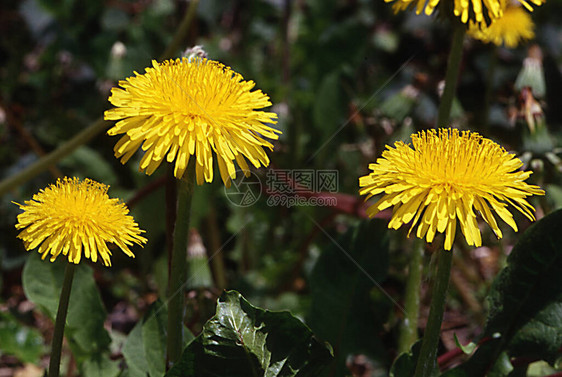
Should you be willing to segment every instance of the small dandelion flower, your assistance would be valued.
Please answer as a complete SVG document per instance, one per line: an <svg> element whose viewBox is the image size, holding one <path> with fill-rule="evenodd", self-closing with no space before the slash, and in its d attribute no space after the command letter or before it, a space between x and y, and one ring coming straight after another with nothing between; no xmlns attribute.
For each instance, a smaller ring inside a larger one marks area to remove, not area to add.
<svg viewBox="0 0 562 377"><path fill-rule="evenodd" d="M89 179L81 181L76 178L63 178L33 196L32 200L26 201L24 205L16 203L23 211L18 217L17 229L23 229L18 236L24 243L25 249L30 250L39 247L38 251L44 260L50 253L50 261L54 262L61 253L68 257L69 262L78 264L83 254L94 262L100 257L104 265L111 266L111 253L106 243L113 243L127 255L134 258L133 252L128 248L134 243L142 246L147 240L139 235L145 231L139 229L124 203L117 199L110 199L107 193L108 186Z"/></svg>
<svg viewBox="0 0 562 377"><path fill-rule="evenodd" d="M502 4L506 0L446 0L453 2L453 12L455 16L460 18L463 23L467 23L470 20L474 22L485 22L486 15L492 21L503 16L503 11ZM427 15L431 15L434 11L436 7L440 5L441 0L385 0L385 2L394 2L393 8L395 12L403 11L410 8L415 8L416 13L419 14L423 12ZM547 0L517 0L530 11L533 10L531 3L538 6L542 5Z"/></svg>
<svg viewBox="0 0 562 377"><path fill-rule="evenodd" d="M411 136L413 147L402 142L395 143L394 148L388 147L377 161L369 166L371 173L359 178L360 194L367 195L367 199L375 195L383 194L379 201L366 210L370 217L387 208L393 207L393 214L388 227L395 229L411 222L410 233L417 224L417 237L432 242L436 233L445 233L444 249L449 251L452 247L458 219L463 234L469 245L481 246L481 236L476 217L475 209L489 225L499 239L503 236L493 213L494 212L517 232L517 226L507 206L513 206L531 220L535 220L533 213L534 209L525 199L532 195L544 195L544 191L538 187L524 182L532 173L528 171L518 171L523 163L514 155L509 153L492 141L472 132L453 129L425 130Z"/></svg>
<svg viewBox="0 0 562 377"><path fill-rule="evenodd" d="M484 23L469 22L468 34L474 38L480 40L485 43L493 43L499 46L504 45L509 48L515 48L523 41L532 39L535 35L534 30L535 26L529 13L520 6L516 5L507 5L504 9L502 17L495 20L488 26Z"/></svg>
<svg viewBox="0 0 562 377"><path fill-rule="evenodd" d="M281 132L267 125L276 123L277 115L271 112L255 111L271 105L269 97L260 90L252 90L256 84L252 81L245 81L241 75L218 62L196 57L190 60L186 58L166 61L162 65L153 60L153 67L147 68L145 74L138 74L118 83L123 88L113 88L109 101L117 107L105 112L105 120L120 120L108 131L109 135L124 134L114 148L116 157L121 157L122 163L126 163L139 147L145 152L140 164L140 169L151 175L165 158L170 163L175 160L174 174L178 179L183 176L191 156L196 157L196 171L197 183L211 182L213 178L213 153L216 154L221 177L225 185L229 186L230 180L236 177L235 161L245 173L249 174L247 159L254 167L268 166L269 159L263 148L273 149L273 145L264 138L277 139Z"/></svg>

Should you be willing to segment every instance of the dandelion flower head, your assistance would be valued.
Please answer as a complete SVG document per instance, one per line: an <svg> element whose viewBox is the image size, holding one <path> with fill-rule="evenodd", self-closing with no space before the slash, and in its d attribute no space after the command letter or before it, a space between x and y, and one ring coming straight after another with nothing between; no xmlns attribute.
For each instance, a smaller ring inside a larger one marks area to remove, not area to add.
<svg viewBox="0 0 562 377"><path fill-rule="evenodd" d="M474 38L480 40L485 43L493 43L499 46L503 44L509 48L514 48L518 46L521 41L533 39L535 35L534 30L535 26L529 13L519 5L506 5L509 3L505 0L503 2L505 5L502 18L494 20L489 26L484 23L470 22L469 25L468 34Z"/></svg>
<svg viewBox="0 0 562 377"><path fill-rule="evenodd" d="M477 211L500 239L502 234L493 212L517 232L517 226L508 207L508 203L531 220L535 219L533 213L534 209L525 199L532 195L545 195L539 187L524 182L532 172L517 170L523 165L520 160L492 141L472 132L453 129L424 130L412 136L412 146L401 142L395 143L394 148L388 146L376 163L370 164L371 173L359 178L360 194L367 195L367 199L375 195L382 194L381 198L366 211L370 217L387 208L393 207L393 214L388 227L395 229L411 222L410 233L417 224L417 237L432 242L437 232L445 234L444 249L451 250L458 221L468 245L480 246L482 241L477 221Z"/></svg>
<svg viewBox="0 0 562 377"><path fill-rule="evenodd" d="M273 145L264 138L277 139L281 132L267 125L276 123L276 113L255 110L270 106L269 97L260 90L252 90L256 84L252 81L245 81L242 76L220 63L202 58L184 58L157 63L153 60L153 67L146 68L146 72L119 82L120 88L113 88L109 100L115 107L105 112L105 120L120 120L108 131L109 135L124 134L114 148L115 154L123 163L127 162L140 146L144 152L139 169L151 175L165 158L171 164L175 159L174 174L178 179L183 176L191 156L196 157L196 175L198 184L213 181L213 154L216 154L220 174L225 186L236 176L234 160L245 173L249 174L248 159L254 167L268 166L269 159L263 147L273 150Z"/></svg>
<svg viewBox="0 0 562 377"><path fill-rule="evenodd" d="M486 15L492 21L503 16L503 10L502 3L507 0L446 0L448 2L453 2L452 10L455 16L460 18L463 23L467 23L469 19L474 22L485 22ZM393 7L395 12L403 11L410 8L415 8L416 13L419 14L423 11L426 15L430 15L434 12L435 8L445 1L445 0L385 0L385 2L394 2ZM530 4L540 6L547 0L516 0L530 11L534 10Z"/></svg>
<svg viewBox="0 0 562 377"><path fill-rule="evenodd" d="M24 205L16 203L23 211L17 218L16 228L21 230L17 237L22 239L27 250L32 250L39 247L38 251L44 260L49 254L51 263L61 254L67 256L69 262L78 264L83 256L96 262L99 256L105 266L111 266L110 253L107 242L117 245L126 255L135 258L129 247L134 243L142 246L147 240L139 235L145 231L139 229L124 203L117 199L108 198L108 186L89 179L81 181L77 178L63 178L33 196L32 200L26 201Z"/></svg>

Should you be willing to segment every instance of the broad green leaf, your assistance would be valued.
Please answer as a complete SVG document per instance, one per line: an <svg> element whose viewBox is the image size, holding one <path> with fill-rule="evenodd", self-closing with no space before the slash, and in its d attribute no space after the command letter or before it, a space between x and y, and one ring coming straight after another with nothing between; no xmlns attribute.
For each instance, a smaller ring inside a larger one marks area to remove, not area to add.
<svg viewBox="0 0 562 377"><path fill-rule="evenodd" d="M146 377L148 370L148 364L144 354L144 346L142 338L142 327L143 321L139 321L128 335L122 350L123 355L128 368L127 372L129 377Z"/></svg>
<svg viewBox="0 0 562 377"><path fill-rule="evenodd" d="M484 375L505 350L509 356L522 356L542 359L553 363L557 356L557 351L562 343L562 247L562 231L562 209L545 217L529 228L522 236L507 259L507 265L494 281L489 297L490 311L483 337L485 341L468 361L456 369L463 371L468 375Z"/></svg>
<svg viewBox="0 0 562 377"><path fill-rule="evenodd" d="M115 377L120 374L119 361L115 360L111 360L106 353L93 355L84 361L81 366L82 375L85 377Z"/></svg>
<svg viewBox="0 0 562 377"><path fill-rule="evenodd" d="M166 345L167 339L166 335L167 319L167 310L160 300L156 300L150 307L143 319L142 324L142 338L144 353L147 363L150 376L155 377L164 375L166 368L165 362L166 358Z"/></svg>
<svg viewBox="0 0 562 377"><path fill-rule="evenodd" d="M349 372L346 365L347 355L362 354L383 363L387 361L380 357L386 353L387 348L378 335L384 331L383 326L395 305L380 286L384 282L388 268L388 234L385 222L375 219L370 221L363 221L335 240L327 239L327 245L315 264L310 276L311 306L307 321L315 335L331 343L335 351L335 361L324 375L335 376L342 376Z"/></svg>
<svg viewBox="0 0 562 377"><path fill-rule="evenodd" d="M130 377L149 377L163 376L165 372L166 346L167 308L159 299L149 307L142 320L138 322L128 336L123 347L122 352L128 368L126 373ZM194 338L190 331L184 327L184 346L190 343Z"/></svg>
<svg viewBox="0 0 562 377"><path fill-rule="evenodd" d="M163 376L165 372L166 348L167 309L159 299L149 307L142 320L138 322L130 333L125 342L122 352L128 367L129 376L134 377L149 377Z"/></svg>
<svg viewBox="0 0 562 377"><path fill-rule="evenodd" d="M532 359L542 359L553 365L561 355L560 350L562 343L562 296L558 300L549 304L541 310L531 319L519 329L509 344L509 352L511 357L528 357Z"/></svg>
<svg viewBox="0 0 562 377"><path fill-rule="evenodd" d="M8 313L0 312L0 355L5 354L10 354L16 356L20 361L30 363L38 363L39 359L44 349L42 336L37 330L23 325L17 321L15 317Z"/></svg>
<svg viewBox="0 0 562 377"><path fill-rule="evenodd" d="M106 317L106 312L94 280L92 270L87 264L82 263L76 266L71 293L65 333L74 354L79 362L88 355L97 354L108 349L111 340L103 325ZM29 300L42 307L51 318L55 318L64 275L64 271L67 261L62 257L53 263L46 260L42 261L38 253L32 252L29 256L23 271L23 283L24 291Z"/></svg>
<svg viewBox="0 0 562 377"><path fill-rule="evenodd" d="M238 377L259 376L270 377L293 376L301 377L318 375L319 370L329 362L332 356L329 348L315 338L307 326L287 312L273 312L254 307L237 292L230 291L224 293L218 301L216 315L206 323L201 334L185 349L180 360L165 376L170 377L189 377L193 376L202 377L221 376Z"/></svg>

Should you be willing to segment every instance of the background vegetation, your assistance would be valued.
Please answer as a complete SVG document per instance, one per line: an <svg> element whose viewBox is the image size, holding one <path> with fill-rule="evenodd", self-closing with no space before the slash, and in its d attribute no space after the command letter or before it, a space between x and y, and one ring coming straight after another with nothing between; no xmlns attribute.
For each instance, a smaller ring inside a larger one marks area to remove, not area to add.
<svg viewBox="0 0 562 377"><path fill-rule="evenodd" d="M181 49L200 43L211 58L226 63L270 96L283 134L270 155L272 169L337 170L338 193L314 193L338 198L335 206L295 206L271 205L266 192L255 191L258 201L250 207L235 206L219 180L196 188L193 209L191 247L205 248L205 256L193 256L186 294L188 308L184 324L196 336L215 312L217 299L224 288L238 290L251 304L270 310L288 310L307 324L320 342L330 342L335 358L323 371L325 376L387 376L398 353L398 339L412 239L406 239L406 231L387 231L387 212L367 222L363 200L358 195L358 179L388 144L433 125L437 114L438 84L443 78L451 35L447 22L408 13L393 15L390 6L379 0L281 0L244 1L202 0ZM0 7L0 179L13 176L93 123L110 107L106 97L117 81L145 68L161 55L177 30L189 4L180 0L100 1L7 0ZM144 249L136 248L134 261L115 252L112 269L96 265L86 271L78 284L99 288L99 297L90 298L100 309L94 313L82 313L77 328L85 318L108 330L92 346L90 334L63 359L67 375L135 375L139 352L127 338L153 328L136 326L146 320L155 309L165 296L167 269L165 206L165 167L149 177L138 173L135 161L123 166L112 154L116 139L101 133L47 170L13 188L0 197L0 375L43 375L52 328L46 289L58 285L56 271L35 288L22 289L22 278L38 279L33 269L36 253L26 253L14 227L18 210L12 201L21 203L60 176L87 177L111 185L110 195L125 200L149 241ZM536 24L536 43L542 51L547 90L537 103L543 109L548 129L539 136L532 136L523 116L527 106L514 85L530 45L509 50L466 39L453 125L482 133L515 153L535 172L530 180L546 189L547 196L533 202L539 218L562 207L560 144L562 117L562 28L562 3L550 0L532 14ZM464 345L482 335L491 304L486 299L496 278L518 237L506 226L500 243L488 229L483 229L484 246L472 250L458 237L450 292L439 352L443 369L462 360L453 335ZM559 372L562 327L546 329L548 348L537 348L521 340L507 355L513 370L500 374L542 376ZM428 246L422 263L424 271L419 327L423 331L428 310L427 275L434 243ZM554 273L545 282L554 316L562 317L562 296ZM144 358L151 375L162 375L164 367L149 357ZM256 171L264 188L267 184L267 169ZM522 232L530 225L522 216L516 215ZM493 60L496 68L492 77L488 75ZM91 354L105 355L94 363ZM560 256L551 262L560 267Z"/></svg>

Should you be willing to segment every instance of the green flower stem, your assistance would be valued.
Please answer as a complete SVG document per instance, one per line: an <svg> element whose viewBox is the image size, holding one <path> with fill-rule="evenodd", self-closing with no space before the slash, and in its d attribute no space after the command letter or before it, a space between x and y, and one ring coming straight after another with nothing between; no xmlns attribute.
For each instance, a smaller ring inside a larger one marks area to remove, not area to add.
<svg viewBox="0 0 562 377"><path fill-rule="evenodd" d="M61 355L64 332L72 284L76 264L68 262L65 269L64 279L57 312L52 343L48 377L58 377L59 375Z"/></svg>
<svg viewBox="0 0 562 377"><path fill-rule="evenodd" d="M439 250L438 257L437 270L435 276L434 285L432 289L432 296L429 315L415 372L415 377L429 377L432 371L436 366L437 349L445 304L445 300L448 287L452 262L452 251Z"/></svg>
<svg viewBox="0 0 562 377"><path fill-rule="evenodd" d="M182 179L179 180L178 187L177 213L173 236L173 246L170 264L170 271L168 285L168 300L167 355L169 364L172 365L179 360L182 352L183 342L184 286L187 275L187 252L191 210L191 204L193 195L195 180L195 157L192 156Z"/></svg>
<svg viewBox="0 0 562 377"><path fill-rule="evenodd" d="M424 241L416 237L413 244L412 253L410 256L410 261L404 301L404 307L406 314L400 330L398 349L399 354L409 351L411 347L418 338L418 334L417 330L420 301L420 290L423 266Z"/></svg>
<svg viewBox="0 0 562 377"><path fill-rule="evenodd" d="M209 231L209 245L211 248L213 257L211 263L215 279L215 286L221 291L227 288L227 281L226 272L220 238L220 233L217 220L216 208L211 202L209 205L209 212L207 218L207 227Z"/></svg>
<svg viewBox="0 0 562 377"><path fill-rule="evenodd" d="M453 100L455 95L462 57L463 42L466 31L466 25L462 24L460 21L456 20L451 48L449 55L445 79L445 85L438 111L437 127L448 127Z"/></svg>
<svg viewBox="0 0 562 377"><path fill-rule="evenodd" d="M11 176L0 182L0 196L2 196L14 188L28 181L42 172L46 170L71 153L80 146L87 143L101 132L108 129L112 125L101 117L91 123L88 127L53 151L38 160L15 175ZM187 36L197 8L199 0L192 0L176 33L172 41L160 57L160 61L174 57L177 53Z"/></svg>

